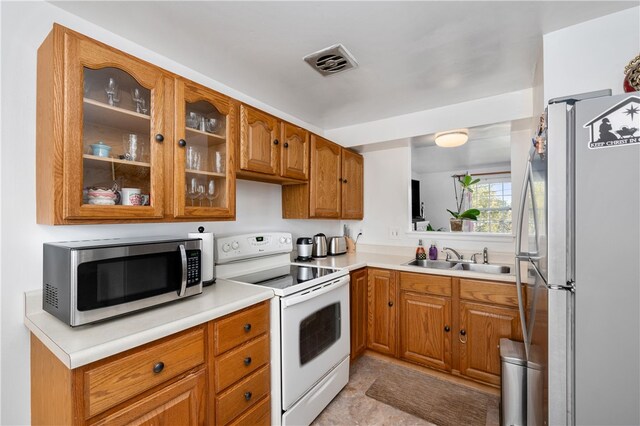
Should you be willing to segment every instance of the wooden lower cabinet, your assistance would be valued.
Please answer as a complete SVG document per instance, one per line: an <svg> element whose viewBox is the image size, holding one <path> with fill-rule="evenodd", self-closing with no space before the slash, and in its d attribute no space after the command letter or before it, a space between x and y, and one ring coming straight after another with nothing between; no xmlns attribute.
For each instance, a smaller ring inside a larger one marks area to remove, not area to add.
<svg viewBox="0 0 640 426"><path fill-rule="evenodd" d="M367 273L368 289L368 297L367 348L384 354L395 355L397 351L396 339L397 335L397 308L396 304L397 286L397 271L369 268Z"/></svg>
<svg viewBox="0 0 640 426"><path fill-rule="evenodd" d="M351 362L356 359L367 349L367 294L368 290L367 277L367 272L366 267L358 270L351 272L350 277L350 311L351 343Z"/></svg>
<svg viewBox="0 0 640 426"><path fill-rule="evenodd" d="M31 420L34 425L180 425L270 424L269 305L266 301L221 318L87 365L70 370L35 336L31 334Z"/></svg>
<svg viewBox="0 0 640 426"><path fill-rule="evenodd" d="M205 413L205 392L206 384L205 371L201 370L163 388L151 395L121 409L96 421L89 421L89 425L107 425L111 426L128 425L204 425Z"/></svg>
<svg viewBox="0 0 640 426"><path fill-rule="evenodd" d="M523 341L518 309L493 306L485 304L460 301L460 329L458 334L460 341L460 374L495 385L500 385L501 368L499 350L499 342L501 338L506 338Z"/></svg>
<svg viewBox="0 0 640 426"><path fill-rule="evenodd" d="M447 371L451 371L451 300L448 298L403 291L400 296L400 357L404 359Z"/></svg>
<svg viewBox="0 0 640 426"><path fill-rule="evenodd" d="M499 341L502 337L519 341L523 340L515 285L511 283L464 279L433 275L369 268L367 272L368 290L367 349L398 357L405 360L496 386L500 384L501 367L500 362ZM352 344L357 337L358 327L352 323ZM358 321L352 312L352 321ZM396 308L396 297L400 301Z"/></svg>

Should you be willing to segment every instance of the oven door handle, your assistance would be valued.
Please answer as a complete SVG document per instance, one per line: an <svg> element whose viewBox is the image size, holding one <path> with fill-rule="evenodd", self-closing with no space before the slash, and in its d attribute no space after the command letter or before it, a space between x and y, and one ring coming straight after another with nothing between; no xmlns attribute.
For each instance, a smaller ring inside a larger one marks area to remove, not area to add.
<svg viewBox="0 0 640 426"><path fill-rule="evenodd" d="M349 283L349 275L341 278L325 285L316 288L297 296L282 299L283 308L285 309L308 300L337 289Z"/></svg>
<svg viewBox="0 0 640 426"><path fill-rule="evenodd" d="M187 259L185 247L183 244L180 244L179 247L181 259L182 272L181 273L181 286L177 296L181 297L185 296L187 284Z"/></svg>

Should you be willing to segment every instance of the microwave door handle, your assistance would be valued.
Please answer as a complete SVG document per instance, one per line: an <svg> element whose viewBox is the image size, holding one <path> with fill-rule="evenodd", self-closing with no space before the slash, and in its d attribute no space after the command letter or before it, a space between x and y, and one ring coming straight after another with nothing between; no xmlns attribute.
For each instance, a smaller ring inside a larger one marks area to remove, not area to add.
<svg viewBox="0 0 640 426"><path fill-rule="evenodd" d="M178 294L179 297L183 297L186 293L187 281L187 260L186 251L184 245L180 243L179 247L182 265L181 284Z"/></svg>

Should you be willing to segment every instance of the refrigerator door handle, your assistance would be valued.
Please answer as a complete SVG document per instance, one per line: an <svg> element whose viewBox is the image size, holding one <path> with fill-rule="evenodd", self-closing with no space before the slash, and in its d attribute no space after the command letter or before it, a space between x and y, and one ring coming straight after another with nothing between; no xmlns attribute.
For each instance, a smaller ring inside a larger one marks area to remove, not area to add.
<svg viewBox="0 0 640 426"><path fill-rule="evenodd" d="M526 323L525 309L523 297L520 262L522 262L517 258L515 264L516 286L518 304L521 326L523 334L523 339L525 343L525 353L528 360L528 351L529 347L527 343L528 341L528 335Z"/></svg>
<svg viewBox="0 0 640 426"><path fill-rule="evenodd" d="M526 203L527 192L529 187L531 165L531 161L529 156L526 163L525 175L521 191L521 195L518 213L518 216L516 232L516 252L520 253L521 248L522 236L522 230L524 218L524 210Z"/></svg>
<svg viewBox="0 0 640 426"><path fill-rule="evenodd" d="M540 259L539 255L538 238L538 224L537 211L535 199L533 196L533 171L532 160L536 153L535 149L532 148L529 154L525 170L525 176L522 187L518 215L516 234L516 259L526 260L530 258L537 260ZM532 197L532 205L533 221L535 233L535 252L525 252L521 251L522 235L523 231L524 213L527 195L530 190Z"/></svg>

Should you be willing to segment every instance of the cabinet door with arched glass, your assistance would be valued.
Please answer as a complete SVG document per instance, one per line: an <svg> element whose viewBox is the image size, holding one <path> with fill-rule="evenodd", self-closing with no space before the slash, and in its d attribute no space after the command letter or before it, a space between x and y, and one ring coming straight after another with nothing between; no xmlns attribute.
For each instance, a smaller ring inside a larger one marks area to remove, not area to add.
<svg viewBox="0 0 640 426"><path fill-rule="evenodd" d="M176 133L175 137L176 143L174 151L174 215L179 218L187 218L191 217L231 219L235 218L235 167L234 158L237 135L237 116L238 106L236 102L225 96L197 84L177 78L175 89Z"/></svg>
<svg viewBox="0 0 640 426"><path fill-rule="evenodd" d="M66 165L64 170L65 194L65 219L134 219L161 218L163 214L163 127L165 119L164 95L165 75L158 69L120 52L86 39L67 35L65 42L65 115Z"/></svg>

